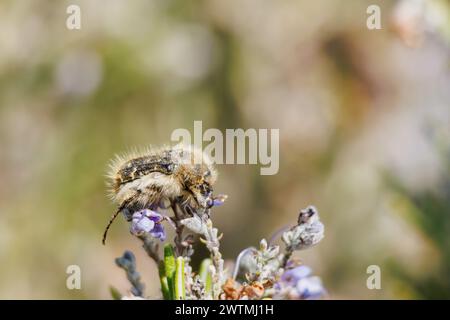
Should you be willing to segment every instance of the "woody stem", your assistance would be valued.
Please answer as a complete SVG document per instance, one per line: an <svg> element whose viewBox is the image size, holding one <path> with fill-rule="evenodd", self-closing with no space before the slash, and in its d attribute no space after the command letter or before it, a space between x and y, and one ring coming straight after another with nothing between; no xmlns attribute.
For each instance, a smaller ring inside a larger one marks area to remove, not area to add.
<svg viewBox="0 0 450 320"><path fill-rule="evenodd" d="M181 218L182 218L176 203L172 203L171 206L175 216L174 223L175 223L175 227L176 235L174 239L175 247L175 251L177 255L178 256L182 256L184 251L184 246L182 242L182 235L184 227L180 222Z"/></svg>

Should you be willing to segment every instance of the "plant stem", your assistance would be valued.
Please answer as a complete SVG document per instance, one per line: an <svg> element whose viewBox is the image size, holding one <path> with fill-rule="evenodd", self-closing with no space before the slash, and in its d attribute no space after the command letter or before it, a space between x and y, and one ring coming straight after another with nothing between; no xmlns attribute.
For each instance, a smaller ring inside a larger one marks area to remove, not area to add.
<svg viewBox="0 0 450 320"><path fill-rule="evenodd" d="M183 214L178 210L178 207L176 203L171 203L171 207L173 211L175 216L174 223L175 223L175 227L176 235L174 239L175 247L175 251L177 256L183 256L184 250L185 249L183 243L182 235L184 228L184 227L180 222L181 219Z"/></svg>

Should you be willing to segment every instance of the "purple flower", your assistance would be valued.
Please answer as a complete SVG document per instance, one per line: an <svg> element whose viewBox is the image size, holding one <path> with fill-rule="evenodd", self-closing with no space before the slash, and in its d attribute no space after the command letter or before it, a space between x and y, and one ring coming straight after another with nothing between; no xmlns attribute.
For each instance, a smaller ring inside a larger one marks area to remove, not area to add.
<svg viewBox="0 0 450 320"><path fill-rule="evenodd" d="M313 276L312 277L308 277L300 279L297 283L296 285L296 289L298 296L299 294L300 299L316 299L321 297L325 294L325 290L322 285L321 279L319 277Z"/></svg>
<svg viewBox="0 0 450 320"><path fill-rule="evenodd" d="M302 265L289 270L285 271L281 277L281 281L291 284L295 284L300 280L310 275L312 271L311 268L310 268L306 266Z"/></svg>
<svg viewBox="0 0 450 320"><path fill-rule="evenodd" d="M280 281L276 283L275 287L281 295L284 295L291 299L316 299L322 297L326 292L322 285L321 279L315 276L311 276L312 271L309 267L301 265L288 270L284 272L280 279Z"/></svg>
<svg viewBox="0 0 450 320"><path fill-rule="evenodd" d="M163 219L163 216L156 212L148 209L146 209L136 212L132 216L132 221L130 229L131 233L135 235L138 235L142 233L149 233L153 237L164 241L166 236L165 233L164 228L161 223Z"/></svg>
<svg viewBox="0 0 450 320"><path fill-rule="evenodd" d="M226 195L221 194L217 196L218 197L213 198L213 206L220 206L224 203L228 196Z"/></svg>

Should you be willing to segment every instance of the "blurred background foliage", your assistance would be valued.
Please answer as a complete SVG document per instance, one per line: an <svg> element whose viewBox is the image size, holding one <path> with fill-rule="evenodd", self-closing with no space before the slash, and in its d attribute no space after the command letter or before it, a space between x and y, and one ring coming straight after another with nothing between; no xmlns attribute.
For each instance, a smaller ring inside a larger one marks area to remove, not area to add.
<svg viewBox="0 0 450 320"><path fill-rule="evenodd" d="M203 120L203 128L280 128L280 170L276 176L260 176L258 165L220 165L217 192L229 194L229 201L213 213L216 224L225 235L222 242L224 256L232 260L243 247L254 245L280 227L295 221L299 209L314 203L326 225L326 237L318 247L298 255L322 277L332 298L450 298L449 122L450 116L449 29L449 0L405 0L401 1L329 0L307 1L292 0L208 1L157 0L63 1L0 1L0 298L110 298L108 287L112 284L124 292L129 288L125 277L112 261L128 248L134 251L150 297L158 297L157 270L130 235L122 218L113 226L107 246L100 245L103 229L114 208L106 196L104 175L109 158L132 147L170 143L170 133L177 128L193 129L193 120ZM66 268L73 263L82 269L82 290L66 290ZM82 30L66 29L66 7L72 3L81 6ZM374 263L382 269L382 290L366 289L366 268ZM367 8L371 3L381 6L382 30L366 29Z"/></svg>

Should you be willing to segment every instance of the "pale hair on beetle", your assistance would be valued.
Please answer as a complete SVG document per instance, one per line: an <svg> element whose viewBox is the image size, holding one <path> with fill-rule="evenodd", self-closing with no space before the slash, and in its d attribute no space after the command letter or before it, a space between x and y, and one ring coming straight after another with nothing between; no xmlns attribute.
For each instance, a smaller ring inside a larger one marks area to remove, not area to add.
<svg viewBox="0 0 450 320"><path fill-rule="evenodd" d="M118 208L109 221L105 229L102 242L105 244L107 233L112 223L120 212L124 212L126 216L143 209L156 210L169 202L170 206L178 205L182 211L190 215L200 212L208 212L214 203L213 191L212 187L217 178L217 173L210 158L199 149L193 146L177 145L173 147L164 147L157 149L150 148L140 152L136 151L120 156L111 161L110 169L107 175L110 194L113 201L117 204Z"/></svg>

